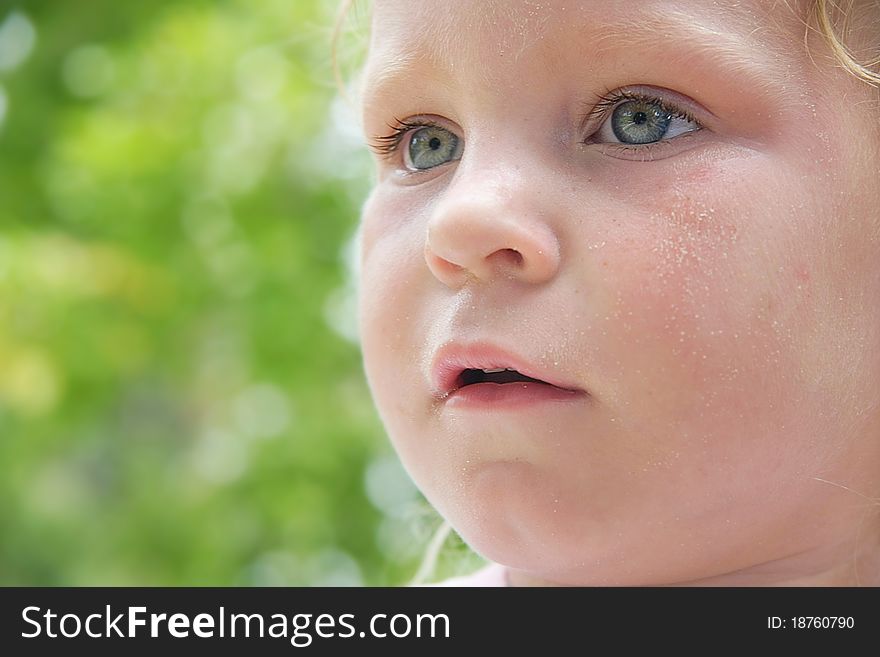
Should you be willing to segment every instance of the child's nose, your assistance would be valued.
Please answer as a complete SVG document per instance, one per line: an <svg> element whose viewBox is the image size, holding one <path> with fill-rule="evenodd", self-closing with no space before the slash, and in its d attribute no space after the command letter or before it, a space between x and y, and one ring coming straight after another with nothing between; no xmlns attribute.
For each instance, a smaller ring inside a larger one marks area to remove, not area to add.
<svg viewBox="0 0 880 657"><path fill-rule="evenodd" d="M485 282L497 277L508 277L532 284L541 284L554 278L560 267L560 247L556 234L534 205L528 201L530 183L523 181L514 190L511 185L494 184L484 180L460 183L446 190L444 197L434 209L428 222L425 251L427 265L436 278L451 288L457 288L472 280Z"/></svg>

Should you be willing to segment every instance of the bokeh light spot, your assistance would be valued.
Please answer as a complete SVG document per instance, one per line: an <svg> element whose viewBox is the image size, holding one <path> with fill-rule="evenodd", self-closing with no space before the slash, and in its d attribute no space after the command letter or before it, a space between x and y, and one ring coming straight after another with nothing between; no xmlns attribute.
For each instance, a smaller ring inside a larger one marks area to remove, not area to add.
<svg viewBox="0 0 880 657"><path fill-rule="evenodd" d="M85 45L77 48L67 55L62 66L62 78L68 91L75 96L82 98L92 98L104 94L111 86L115 78L116 67L110 54L104 47L96 45Z"/></svg>
<svg viewBox="0 0 880 657"><path fill-rule="evenodd" d="M0 71L9 71L18 67L26 60L33 50L36 40L36 30L27 16L19 11L12 11L0 25Z"/></svg>

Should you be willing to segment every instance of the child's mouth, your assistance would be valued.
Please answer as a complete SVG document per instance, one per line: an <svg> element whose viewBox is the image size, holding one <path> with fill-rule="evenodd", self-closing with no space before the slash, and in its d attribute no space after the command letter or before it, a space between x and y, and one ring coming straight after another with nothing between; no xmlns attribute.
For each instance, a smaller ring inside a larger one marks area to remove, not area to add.
<svg viewBox="0 0 880 657"><path fill-rule="evenodd" d="M439 403L447 406L480 408L493 410L520 408L533 403L552 401L569 401L587 396L585 391L562 380L557 380L558 374L530 363L493 345L483 344L462 345L452 343L438 351L433 361L432 376L435 397Z"/></svg>
<svg viewBox="0 0 880 657"><path fill-rule="evenodd" d="M534 403L553 401L569 401L580 396L580 392L561 388L547 382L524 375L513 369L504 369L499 370L466 369L459 377L460 385L449 393L446 405L458 408L466 407L475 409L494 410L521 408Z"/></svg>
<svg viewBox="0 0 880 657"><path fill-rule="evenodd" d="M458 378L457 385L457 389L470 385L481 383L485 383L504 384L518 382L526 382L547 383L545 382L522 374L512 368L497 368L493 369L465 369Z"/></svg>

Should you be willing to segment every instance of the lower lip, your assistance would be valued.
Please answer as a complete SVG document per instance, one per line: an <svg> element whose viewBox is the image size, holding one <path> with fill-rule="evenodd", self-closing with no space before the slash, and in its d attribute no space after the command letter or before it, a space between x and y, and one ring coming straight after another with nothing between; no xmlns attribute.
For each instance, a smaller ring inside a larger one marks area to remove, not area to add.
<svg viewBox="0 0 880 657"><path fill-rule="evenodd" d="M583 398L584 392L567 390L543 383L529 382L502 383L482 383L472 384L458 389L449 395L445 403L449 407L488 410L510 410L554 402L573 402Z"/></svg>

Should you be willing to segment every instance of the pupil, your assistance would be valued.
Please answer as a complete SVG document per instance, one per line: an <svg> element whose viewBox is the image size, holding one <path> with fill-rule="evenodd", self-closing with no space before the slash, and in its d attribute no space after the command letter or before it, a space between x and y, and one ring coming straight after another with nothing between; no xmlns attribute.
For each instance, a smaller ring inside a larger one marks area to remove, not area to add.
<svg viewBox="0 0 880 657"><path fill-rule="evenodd" d="M647 122L648 118L646 113L643 111L639 111L641 112L636 112L633 116L633 122L637 125L641 125Z"/></svg>
<svg viewBox="0 0 880 657"><path fill-rule="evenodd" d="M435 137L434 137L429 140L428 144L430 149L435 151L439 149L441 145L441 142L439 138Z"/></svg>

